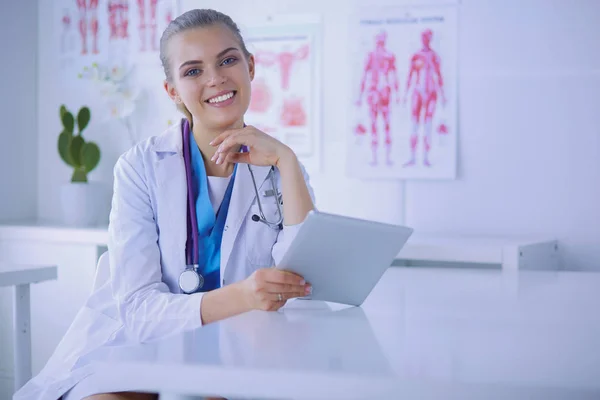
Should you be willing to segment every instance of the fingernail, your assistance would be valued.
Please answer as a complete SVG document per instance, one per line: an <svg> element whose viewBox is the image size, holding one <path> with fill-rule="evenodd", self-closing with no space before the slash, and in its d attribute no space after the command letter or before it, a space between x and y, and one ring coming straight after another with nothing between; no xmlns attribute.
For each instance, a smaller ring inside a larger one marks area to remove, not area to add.
<svg viewBox="0 0 600 400"><path fill-rule="evenodd" d="M307 286L305 289L305 293L308 294L312 294L312 286Z"/></svg>

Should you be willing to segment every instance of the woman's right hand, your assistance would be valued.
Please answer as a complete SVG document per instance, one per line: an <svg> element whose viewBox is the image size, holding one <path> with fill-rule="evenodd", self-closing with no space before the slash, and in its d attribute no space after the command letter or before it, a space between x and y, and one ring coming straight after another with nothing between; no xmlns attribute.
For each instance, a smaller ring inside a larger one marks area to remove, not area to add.
<svg viewBox="0 0 600 400"><path fill-rule="evenodd" d="M303 277L292 272L280 270L275 268L263 268L257 270L241 283L243 290L245 300L250 308L260 310L269 311L273 311L277 310L285 304L289 298L303 297L311 293L311 289L310 284L306 283Z"/></svg>

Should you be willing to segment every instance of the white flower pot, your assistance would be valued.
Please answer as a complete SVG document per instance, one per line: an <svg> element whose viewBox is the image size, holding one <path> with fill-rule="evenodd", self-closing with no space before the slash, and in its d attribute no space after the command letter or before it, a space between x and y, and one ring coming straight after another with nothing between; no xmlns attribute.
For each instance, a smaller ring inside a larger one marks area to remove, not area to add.
<svg viewBox="0 0 600 400"><path fill-rule="evenodd" d="M105 185L98 182L71 182L62 185L60 195L61 199L62 217L63 223L69 226L82 227L98 226L107 222L107 214L110 207Z"/></svg>

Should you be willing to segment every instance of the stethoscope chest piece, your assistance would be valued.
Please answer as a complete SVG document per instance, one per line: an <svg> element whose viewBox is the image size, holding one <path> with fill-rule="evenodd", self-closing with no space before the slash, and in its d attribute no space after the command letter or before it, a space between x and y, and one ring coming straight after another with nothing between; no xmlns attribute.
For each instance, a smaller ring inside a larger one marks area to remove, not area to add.
<svg viewBox="0 0 600 400"><path fill-rule="evenodd" d="M193 293L204 286L204 279L193 267L189 267L180 274L179 279L179 285L182 291L187 294Z"/></svg>

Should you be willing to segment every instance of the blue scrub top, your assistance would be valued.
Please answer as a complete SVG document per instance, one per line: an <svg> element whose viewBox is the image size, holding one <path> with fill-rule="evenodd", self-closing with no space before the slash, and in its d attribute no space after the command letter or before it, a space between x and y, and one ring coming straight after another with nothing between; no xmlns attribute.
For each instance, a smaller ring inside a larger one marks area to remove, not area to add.
<svg viewBox="0 0 600 400"><path fill-rule="evenodd" d="M198 273L204 277L204 286L197 291L204 292L220 288L220 271L221 241L230 201L237 165L234 167L234 172L216 216L210 200L207 176L203 158L193 134L190 134L190 148L192 171L192 186L193 194L196 200L196 211L198 227L198 258L199 262Z"/></svg>

